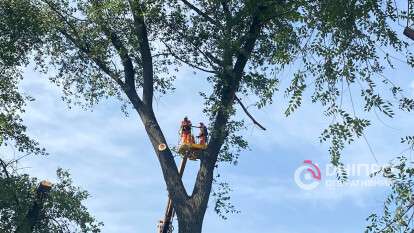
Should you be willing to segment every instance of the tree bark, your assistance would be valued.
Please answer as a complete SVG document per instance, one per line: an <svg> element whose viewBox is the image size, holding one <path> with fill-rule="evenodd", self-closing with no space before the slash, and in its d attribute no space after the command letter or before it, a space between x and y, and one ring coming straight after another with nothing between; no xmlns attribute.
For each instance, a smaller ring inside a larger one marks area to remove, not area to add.
<svg viewBox="0 0 414 233"><path fill-rule="evenodd" d="M183 209L179 215L177 211L178 221L178 232L181 233L201 233L202 231L202 227L204 216L205 210L203 211L199 209L192 208L188 206L187 206L183 212Z"/></svg>
<svg viewBox="0 0 414 233"><path fill-rule="evenodd" d="M183 220L185 219L179 218L178 223L179 228L178 231L180 233L201 233L202 231L202 220L200 221L196 221L189 219Z"/></svg>

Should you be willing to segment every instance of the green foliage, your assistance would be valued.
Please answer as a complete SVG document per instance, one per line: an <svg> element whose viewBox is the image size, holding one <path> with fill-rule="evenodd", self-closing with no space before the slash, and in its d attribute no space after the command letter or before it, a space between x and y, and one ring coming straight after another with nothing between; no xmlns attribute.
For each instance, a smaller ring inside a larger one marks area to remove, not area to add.
<svg viewBox="0 0 414 233"><path fill-rule="evenodd" d="M22 121L21 115L25 110L26 102L34 100L20 93L18 85L22 78L18 66L28 63L28 54L40 45L43 26L39 17L40 11L28 0L0 1L0 4L0 49L0 145L12 144L21 152L29 154L46 154L45 150L39 147L38 143L26 135L26 127ZM88 196L86 192L73 185L68 173L58 169L57 173L59 181L54 187L45 203L45 211L42 218L34 232L44 233L49 232L99 232L100 223L91 217L82 203ZM36 178L32 178L25 174L17 174L10 168L10 164L1 160L2 167L0 174L0 232L14 232L24 219L35 198L35 191L39 182Z"/></svg>
<svg viewBox="0 0 414 233"><path fill-rule="evenodd" d="M372 176L382 175L384 177L390 182L391 190L384 202L384 209L382 215L375 213L371 214L366 220L370 222L365 231L367 233L383 233L402 232L406 233L413 232L414 228L413 229L414 203L414 192L413 188L414 184L414 163L408 160L406 156L396 157L397 162L391 164L374 173ZM410 152L414 149L414 136L407 136L401 139L401 143L408 144Z"/></svg>
<svg viewBox="0 0 414 233"><path fill-rule="evenodd" d="M218 159L219 162L225 162L237 165L238 161L239 154L243 151L247 149L248 149L248 144L246 140L244 140L243 136L239 135L237 135L237 132L241 130L239 129L245 126L243 121L233 121L228 124L229 129L228 132L228 138L224 143L220 151Z"/></svg>
<svg viewBox="0 0 414 233"><path fill-rule="evenodd" d="M398 157L398 164L392 164L388 167L386 167L375 173L374 175L382 175L391 182L391 190L384 202L384 209L382 215L375 213L371 214L367 219L369 223L365 231L367 233L384 233L401 232L408 233L414 230L412 222L414 213L413 206L414 202L413 200L414 170L413 163L408 161L406 157Z"/></svg>
<svg viewBox="0 0 414 233"><path fill-rule="evenodd" d="M370 122L357 116L351 90L360 90L361 98L355 98L355 103L362 102L362 111L380 111L388 117L393 117L397 105L402 110L413 110L413 100L402 95L402 88L395 86L383 73L387 67L393 68L393 53L402 54L409 65L414 66L414 60L406 41L398 36L394 26L398 21L407 19L407 14L396 7L394 0L360 0L276 1L272 0L198 1L171 1L157 0L143 1L103 0L31 0L28 5L42 20L39 38L43 47L35 47L37 66L45 72L52 67L52 71L57 71L50 80L62 87L65 101L90 108L104 98L115 97L129 105L140 96L131 99L131 90L150 91L144 84L144 71L153 68L153 85L157 93L161 95L173 90L174 75L170 74L172 64L184 64L192 69L204 72L209 75L208 80L212 92L205 95L204 113L208 115L212 126L211 135L215 137L220 149L219 161L236 163L240 149L248 148L247 142L237 132L243 128L243 122L235 120L236 109L233 101L236 95L254 97L256 107L261 108L271 103L274 93L278 90L279 76L289 68L295 74L288 78L289 85L285 91L286 96L290 97L285 114L290 115L300 107L309 90L311 102L321 104L326 117L334 120L321 134L321 141L330 143L331 162L341 167L340 155L345 146L361 136ZM147 33L151 55L150 59L144 57L142 52L143 32ZM399 104L393 104L383 92L388 88L394 97L398 96ZM346 91L350 95L349 104L352 109L347 109L343 103Z"/></svg>
<svg viewBox="0 0 414 233"><path fill-rule="evenodd" d="M412 99L410 99L405 97L401 99L400 100L400 109L410 112L410 111L414 110L414 100Z"/></svg>
<svg viewBox="0 0 414 233"><path fill-rule="evenodd" d="M154 72L154 85L159 94L163 94L173 89L174 76L169 74L172 64L185 64L194 69L210 74L209 80L214 91L206 96L205 111L213 122L219 109L232 116L236 113L232 106L225 106L220 101L234 81L230 72L238 56L244 53L241 48L249 38L243 37L251 28L252 16L260 8L259 18L262 22L262 29L254 45L254 50L249 56L236 94L247 96L256 95L256 107L261 108L272 102L273 95L278 90L279 72L290 66L294 67L294 74L285 92L290 98L285 114L290 115L301 105L305 91L309 89L313 92L311 101L320 103L328 110L334 108L343 111L349 111L342 106L344 91L357 84L361 91L361 101L365 101L363 110L370 111L377 109L390 117L394 117L394 105L381 94L379 83L391 85L388 79L382 76L385 65L382 60L388 61L389 66L393 68L391 51L405 54L408 64L412 57L408 49L408 43L398 37L393 25L399 20L405 20L406 16L391 0L373 1L296 1L292 2L278 1L233 1L229 3L220 1L194 1L193 8L179 1L144 1L140 6L148 29ZM51 80L62 87L65 99L71 103L91 107L101 99L113 96L128 104L118 80L123 80L128 71L125 66L130 58L134 71L136 89L143 88L143 66L137 34L130 5L125 1L116 0L94 1L76 0L70 1L33 1L43 17L43 47L37 50L37 63L41 69L52 65L59 71ZM353 136L339 128L362 127L367 123L349 123L334 122L322 135L331 134L331 138L344 138L344 135L332 135L336 133L347 133L346 137ZM337 140L333 140L337 145L332 145L330 150L333 162L337 163L343 146ZM412 99L401 97L400 109L410 110ZM401 88L393 86L393 93L402 92ZM221 130L232 131L231 126ZM228 131L222 135L231 135Z"/></svg>
<svg viewBox="0 0 414 233"><path fill-rule="evenodd" d="M405 138L401 138L401 143L405 143L409 145L410 147L410 149L414 149L414 136L406 136Z"/></svg>
<svg viewBox="0 0 414 233"><path fill-rule="evenodd" d="M26 134L26 127L23 123L21 116L25 111L26 102L34 100L21 93L18 87L19 83L22 79L20 67L28 63L31 52L39 51L46 28L43 22L43 16L35 1L27 0L13 0L9 1L0 1L0 126L0 146L6 146L10 144L21 152L28 154L46 154L45 150L39 147L39 144ZM89 196L87 192L73 185L68 172L59 169L57 172L58 180L43 205L43 210L34 230L33 233L62 232L70 233L75 232L100 232L101 223L96 221L88 212L83 203ZM25 221L26 217L36 198L36 191L39 180L26 174L18 174L13 166L16 161L12 161L7 163L0 157L0 231L6 233L14 233Z"/></svg>
<svg viewBox="0 0 414 233"><path fill-rule="evenodd" d="M27 63L29 53L40 46L42 31L43 26L38 16L40 12L36 7L32 5L33 2L29 0L14 0L12 1L0 1L0 15L3 15L0 19L0 134L1 142L6 144L12 143L17 147L19 151L37 154L45 154L44 150L38 147L37 143L31 139L25 134L26 128L22 123L21 114L23 113L26 102L33 99L20 93L18 89L18 85L22 78L20 74L21 72L18 67Z"/></svg>
<svg viewBox="0 0 414 233"><path fill-rule="evenodd" d="M408 49L408 43L397 36L394 25L400 20L405 20L407 14L396 8L395 1L331 1L298 1L296 6L300 13L297 27L294 31L296 36L302 38L296 45L299 57L296 65L301 68L297 70L295 75L286 91L291 96L285 115L289 115L301 105L305 88L313 92L312 101L321 103L326 109L327 116L333 118L333 123L321 134L322 142L331 137L330 155L334 165L339 165L340 153L346 142L352 142L351 138L360 136L364 128L369 125L368 121L360 119L355 115L354 97L357 104L355 96L350 98L351 110L345 108L343 102L347 94L351 95L351 90L354 85L361 90L361 100L364 104L363 111L371 111L376 108L389 117L393 117L395 108L390 100L385 99L386 94L383 94L384 87L389 86L393 94L401 94L402 90L381 74L387 66L394 68L391 58L393 52L405 55L405 59L410 65L411 55ZM413 100L402 96L400 100L400 109L409 111L412 107ZM353 111L354 122L343 117L345 111ZM389 61L384 65L383 60Z"/></svg>
<svg viewBox="0 0 414 233"><path fill-rule="evenodd" d="M68 233L80 232L84 233L89 232L99 232L103 224L96 221L96 219L90 215L83 203L89 196L87 192L73 185L73 183L68 172L58 168L57 173L58 181L54 184L50 194L46 197L41 211L40 218L37 222L33 233L53 233L57 232ZM0 173L0 231L6 233L14 233L17 227L22 224L29 210L33 205L33 203L36 199L36 191L39 180L26 174L17 174L10 168L3 167Z"/></svg>
<svg viewBox="0 0 414 233"><path fill-rule="evenodd" d="M371 124L368 120L357 118L352 117L347 113L342 110L338 110L338 114L344 119L340 122L331 124L328 128L323 131L320 137L320 141L323 142L329 141L330 145L329 152L331 156L331 163L338 168L337 176L339 180L343 182L347 180L347 174L343 164L340 160L341 152L344 148L346 144L352 143L356 137L361 137L363 134L363 130Z"/></svg>
<svg viewBox="0 0 414 233"><path fill-rule="evenodd" d="M42 33L42 24L40 19L38 16L40 12L33 4L33 1L29 0L12 0L8 1L0 1L0 15L2 16L0 19L0 67L12 67L16 65L19 65L23 62L27 62L27 53L33 51L34 47L39 45L40 41L40 36Z"/></svg>
<svg viewBox="0 0 414 233"><path fill-rule="evenodd" d="M245 87L240 92L247 96L252 93L259 98L255 105L260 109L270 103L271 105L274 92L277 91L279 80L277 79L268 78L267 75L262 74L258 73L251 73L245 75L244 80Z"/></svg>
<svg viewBox="0 0 414 233"><path fill-rule="evenodd" d="M142 88L143 82L142 59L139 52L139 43L138 38L134 36L135 28L129 6L126 1L113 0L97 1L83 1L79 0L69 1L62 1L49 0L45 1L35 1L44 16L46 32L42 38L44 47L37 51L36 62L39 68L46 72L52 67L58 72L51 77L51 81L62 87L64 100L73 105L80 105L85 108L89 108L97 104L101 98L116 97L125 104L129 103L123 95L123 88L119 86L117 80L121 80L126 72L132 72L122 67L130 61L133 67L136 88ZM173 89L171 83L175 78L174 74L170 76L168 67L171 63L170 59L161 52L153 58L155 90L160 94L164 94ZM158 21L156 17L159 2L148 2L148 14L155 15L146 22L149 28L155 28ZM156 40L158 34L155 30L151 35L151 40ZM117 41L117 47L113 46L112 40ZM124 56L130 56L128 60Z"/></svg>
<svg viewBox="0 0 414 233"><path fill-rule="evenodd" d="M231 198L230 194L232 191L229 184L225 182L218 182L217 180L220 176L221 175L217 175L216 179L214 181L215 188L211 195L213 199L214 203L214 209L217 214L224 220L227 220L229 215L232 214L240 213L231 202Z"/></svg>
<svg viewBox="0 0 414 233"><path fill-rule="evenodd" d="M342 110L335 109L331 109L328 114L339 114L343 119L341 122L332 124L326 129L325 129L321 135L320 140L322 142L330 140L331 142L331 146L329 150L331 155L331 160L332 164L336 166L340 164L340 151L344 148L345 144L349 144L354 141L354 137L361 137L365 128L371 124L368 120L352 117L349 114Z"/></svg>
<svg viewBox="0 0 414 233"><path fill-rule="evenodd" d="M290 86L286 90L286 95L292 94L292 95L289 101L289 104L285 112L285 115L288 116L296 110L301 105L303 92L305 90L306 86L304 82L304 76L300 74L295 74Z"/></svg>
<svg viewBox="0 0 414 233"><path fill-rule="evenodd" d="M18 83L20 79L19 75L15 76L17 71L12 69L2 70L0 65L0 72L3 71L0 75L0 139L1 137L0 145L11 143L21 152L25 152L33 154L45 154L44 149L39 148L38 143L28 137L25 132L26 130L26 126L24 126L20 115L24 112L24 108L27 100L32 100L28 97L26 97L21 94L18 89Z"/></svg>

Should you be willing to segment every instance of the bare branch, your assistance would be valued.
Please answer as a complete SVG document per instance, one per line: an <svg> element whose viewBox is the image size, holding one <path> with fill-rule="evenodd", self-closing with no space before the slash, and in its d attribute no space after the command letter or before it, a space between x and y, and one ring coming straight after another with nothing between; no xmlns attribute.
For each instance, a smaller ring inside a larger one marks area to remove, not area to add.
<svg viewBox="0 0 414 233"><path fill-rule="evenodd" d="M253 122L255 124L260 128L263 130L266 130L266 128L262 126L259 122L257 122L253 116L249 113L247 109L241 101L236 95L235 98L235 99L242 108L245 113Z"/></svg>

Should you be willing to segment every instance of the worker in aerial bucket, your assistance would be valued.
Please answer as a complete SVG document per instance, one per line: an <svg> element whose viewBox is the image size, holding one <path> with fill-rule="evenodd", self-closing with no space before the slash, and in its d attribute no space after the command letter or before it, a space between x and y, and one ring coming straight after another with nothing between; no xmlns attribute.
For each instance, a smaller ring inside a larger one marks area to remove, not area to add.
<svg viewBox="0 0 414 233"><path fill-rule="evenodd" d="M190 120L189 120L187 116L185 116L183 122L182 120L180 129L181 139L181 143L186 144L190 144L192 140L191 139L191 132L192 124Z"/></svg>
<svg viewBox="0 0 414 233"><path fill-rule="evenodd" d="M199 144L204 145L205 145L207 141L208 131L206 126L201 122L200 122L198 127L200 130L199 135L196 137L200 139Z"/></svg>

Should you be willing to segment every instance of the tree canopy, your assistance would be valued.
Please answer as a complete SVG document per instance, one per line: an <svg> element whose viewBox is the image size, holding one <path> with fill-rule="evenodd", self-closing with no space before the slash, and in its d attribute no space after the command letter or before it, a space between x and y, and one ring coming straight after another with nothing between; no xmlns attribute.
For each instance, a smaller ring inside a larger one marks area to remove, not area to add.
<svg viewBox="0 0 414 233"><path fill-rule="evenodd" d="M24 111L24 107L27 101L33 100L30 97L23 94L18 90L18 85L22 77L18 67L27 63L29 53L39 44L42 33L40 19L37 15L37 9L27 1L0 1L0 13L2 17L0 20L0 117L0 129L1 141L5 143L13 143L22 152L26 152L38 154L44 153L35 141L29 138L25 133L26 128L22 123L21 115Z"/></svg>
<svg viewBox="0 0 414 233"><path fill-rule="evenodd" d="M0 60L0 193L0 231L5 233L12 232L22 233L31 232L35 233L58 232L99 232L102 224L92 217L83 203L89 196L87 192L73 185L72 180L68 172L61 169L57 170L58 182L53 187L47 197L40 201L36 191L39 185L39 180L19 171L18 159L8 159L6 146L15 148L24 155L47 155L46 151L33 139L26 134L26 127L22 119L22 115L25 111L25 107L28 101L34 101L31 97L26 95L19 90L19 84L22 79L21 68L29 62L31 53L41 44L41 38L43 34L42 19L39 15L40 11L28 1L0 1ZM36 206L39 216L35 217L31 212Z"/></svg>
<svg viewBox="0 0 414 233"><path fill-rule="evenodd" d="M404 95L403 90L389 77L384 76L384 70L389 67L394 68L393 57L397 54L412 67L414 61L409 42L399 35L398 23L412 18L412 13L392 0L339 0L301 1L271 0L198 1L176 0L171 1L155 0L142 1L134 0L15 0L25 3L34 10L39 21L40 29L35 28L33 32L41 32L39 38L41 46L35 46L33 52L38 68L52 76L51 80L62 88L65 99L70 103L90 107L97 104L101 98L116 97L126 105L134 108L140 117L160 163L166 184L179 220L180 232L199 232L211 191L217 162L235 162L239 151L248 147L248 143L239 134L245 123L234 118L238 105L242 105L246 96L255 96L257 109L272 103L275 92L279 90L280 72L288 68L293 68L292 75L288 77L290 85L284 91L289 98L285 114L290 115L301 105L305 91L309 91L311 101L322 106L321 110L332 123L322 132L320 140L330 143L331 162L338 167L342 166L340 155L345 145L364 135L364 130L371 122L356 115L356 107L366 111L381 111L385 116L393 117L396 110L411 111L414 107L414 101ZM204 106L200 106L209 117L211 135L208 148L202 157L193 192L189 194L180 179L171 149L158 150L160 144L169 145L159 125L153 106L154 95L169 94L174 88L174 68L184 65L207 74L212 92L201 93L205 100ZM348 106L343 103L346 95L350 95ZM351 90L359 90L360 96L353 96Z"/></svg>
<svg viewBox="0 0 414 233"><path fill-rule="evenodd" d="M414 163L410 161L406 154L393 158L392 162L389 166L385 167L373 174L373 176L383 176L391 182L391 190L385 199L382 213L372 213L367 219L369 223L365 231L366 233L389 232L401 232L406 233L414 231L413 221L414 211L413 213L414 201L413 197L414 195L413 185L414 167ZM401 139L401 142L409 147L403 152L412 152L414 149L414 136L408 136Z"/></svg>
<svg viewBox="0 0 414 233"><path fill-rule="evenodd" d="M40 182L37 178L33 178L26 174L19 174L14 171L12 166L6 166L3 160L0 160L2 168L0 174L0 183L1 187L0 192L0 231L6 233L21 233L25 232L42 233L51 233L60 232L64 233L83 232L99 232L103 224L97 221L88 211L83 202L89 197L89 193L75 186L74 186L71 178L68 172L61 169L57 171L58 182L54 183L50 192L41 204L41 208L38 218L33 220L34 226L33 231L27 230L31 228L22 228L26 222L31 209L34 204L38 199L35 192Z"/></svg>
<svg viewBox="0 0 414 233"><path fill-rule="evenodd" d="M362 98L354 97L356 103L362 102L365 111L378 110L391 118L396 108L411 110L414 104L411 99L404 97L403 90L382 74L385 68L393 66L392 54L400 52L411 66L413 59L408 42L399 36L395 24L408 18L407 11L398 8L393 1L234 1L230 3L225 1L192 2L184 1L109 1L39 1L39 7L48 17L44 21L47 31L43 38L44 46L38 52L37 60L42 67L51 65L60 71L51 79L62 87L67 100L91 106L99 102L102 97L116 96L126 102L130 101L136 107L141 104L132 89L143 92L142 104L152 105L153 92L164 94L173 88L174 74L172 64L184 64L208 74L213 93L203 93L206 99L205 113L211 116L211 123L215 122L219 110L225 109L229 116L234 114L233 100L229 106L223 105L224 94L231 87L239 97L256 94L256 106L260 108L271 102L274 92L278 90L279 72L289 66L293 66L295 71L291 79L291 84L285 91L290 100L285 115L289 115L301 105L303 92L308 89L312 94L311 101L323 104L326 117L337 119L321 134L321 140L331 142L332 162L338 166L341 149L356 136L361 136L363 129L371 123L355 116L351 109L345 109L341 101L348 92L348 87L360 89ZM394 99L388 99L378 91L378 85L388 87ZM241 125L231 121L225 131L231 131ZM241 143L241 138L227 137ZM146 79L152 86L144 86Z"/></svg>

